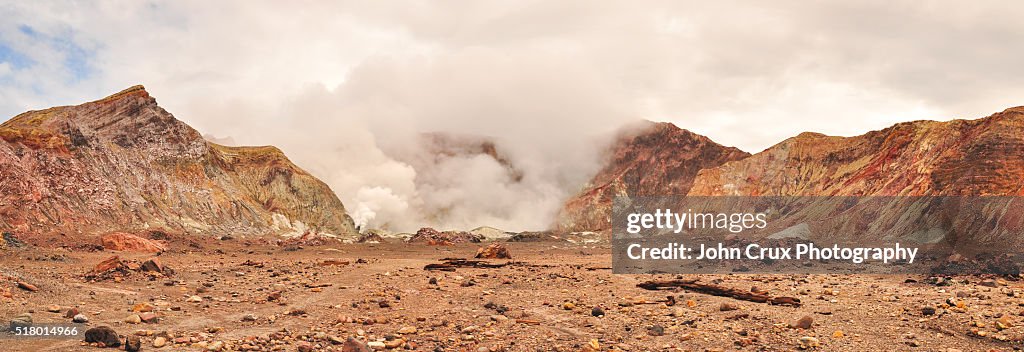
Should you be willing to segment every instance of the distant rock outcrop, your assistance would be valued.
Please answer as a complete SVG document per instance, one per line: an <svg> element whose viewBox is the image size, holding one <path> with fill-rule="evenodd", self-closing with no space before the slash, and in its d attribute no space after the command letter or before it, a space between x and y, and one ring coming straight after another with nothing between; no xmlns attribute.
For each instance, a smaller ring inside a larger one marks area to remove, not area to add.
<svg viewBox="0 0 1024 352"><path fill-rule="evenodd" d="M621 133L608 152L608 158L602 169L593 177L584 190L567 201L557 218L556 229L563 232L610 230L612 201L618 196L640 196L685 195L689 192L694 178L700 170L747 157L749 154L733 147L726 147L718 144L708 138L677 127L670 123L655 123L646 121L637 126L632 126Z"/></svg>
<svg viewBox="0 0 1024 352"><path fill-rule="evenodd" d="M408 243L421 243L429 245L450 245L458 243L479 243L484 240L483 236L473 234L468 232L456 231L438 231L432 228L421 228L412 237L408 239Z"/></svg>
<svg viewBox="0 0 1024 352"><path fill-rule="evenodd" d="M371 231L361 235L356 242L359 243L380 243L384 242L384 238L376 232Z"/></svg>
<svg viewBox="0 0 1024 352"><path fill-rule="evenodd" d="M100 100L76 106L67 106L23 113L0 125L0 229L13 231L29 238L35 235L95 235L119 231L131 232L153 229L192 234L225 235L257 235L301 232L354 236L354 227L341 202L325 184L289 161L279 149L272 147L227 147L208 142L195 130L162 109L142 86L136 86Z"/></svg>
<svg viewBox="0 0 1024 352"><path fill-rule="evenodd" d="M131 234L116 232L105 235L101 237L101 243L105 250L157 253L166 251L166 245L157 241L144 238Z"/></svg>
<svg viewBox="0 0 1024 352"><path fill-rule="evenodd" d="M476 235L481 236L487 240L497 240L506 239L512 236L514 234L509 232L495 228L486 226L482 226L469 231L469 233Z"/></svg>

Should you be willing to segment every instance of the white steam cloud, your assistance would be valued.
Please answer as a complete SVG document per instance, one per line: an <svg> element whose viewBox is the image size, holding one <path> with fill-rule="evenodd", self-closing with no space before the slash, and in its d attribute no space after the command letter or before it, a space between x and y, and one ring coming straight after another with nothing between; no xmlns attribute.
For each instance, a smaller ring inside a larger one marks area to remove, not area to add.
<svg viewBox="0 0 1024 352"><path fill-rule="evenodd" d="M326 181L341 198L359 226L409 232L423 226L458 229L492 226L509 230L532 230L549 228L560 205L598 170L602 145L596 142L629 119L611 102L618 101L583 69L565 69L572 66L552 58L506 58L489 51L472 50L454 55L447 55L428 62L407 62L384 59L371 61L353 70L346 82L332 89L313 85L278 110L264 115L260 120L288 120L289 125L270 129L254 128L247 136L280 146L290 157Z"/></svg>

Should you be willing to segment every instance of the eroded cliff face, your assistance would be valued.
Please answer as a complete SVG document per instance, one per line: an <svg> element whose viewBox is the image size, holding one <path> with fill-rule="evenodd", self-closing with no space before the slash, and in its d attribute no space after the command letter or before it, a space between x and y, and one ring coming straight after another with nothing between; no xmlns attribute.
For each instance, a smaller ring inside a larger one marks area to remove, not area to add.
<svg viewBox="0 0 1024 352"><path fill-rule="evenodd" d="M325 184L292 163L275 147L225 147L205 141L199 133L160 107L142 86L135 86L106 98L77 106L58 107L20 114L0 126L0 228L26 234L88 235L114 231L135 231L154 229L192 234L242 234L247 235L320 233L345 236L354 235L354 227L341 202Z"/></svg>
<svg viewBox="0 0 1024 352"><path fill-rule="evenodd" d="M834 137L811 133L804 133L784 141L748 158L701 171L694 181L688 195L810 195L817 196L840 195L860 196L929 195L1024 195L1024 107L1015 107L979 120L921 121L901 123L885 129L853 137Z"/></svg>
<svg viewBox="0 0 1024 352"><path fill-rule="evenodd" d="M610 229L612 201L618 196L640 196L685 195L690 191L694 178L700 170L747 157L749 154L738 149L720 145L708 138L677 127L670 123L644 122L638 125L630 126L622 131L617 140L608 151L607 162L580 193L568 200L558 216L556 229L564 232L587 231L600 231Z"/></svg>

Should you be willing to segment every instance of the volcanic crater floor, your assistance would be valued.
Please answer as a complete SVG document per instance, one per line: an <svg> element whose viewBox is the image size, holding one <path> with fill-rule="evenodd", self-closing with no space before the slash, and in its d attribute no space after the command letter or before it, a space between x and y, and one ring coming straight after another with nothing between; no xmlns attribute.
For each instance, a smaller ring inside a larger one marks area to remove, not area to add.
<svg viewBox="0 0 1024 352"><path fill-rule="evenodd" d="M3 283L0 313L4 325L28 312L34 323L71 323L67 310L75 309L88 320L84 327L110 326L123 339L137 339L144 351L250 350L255 351L356 351L360 349L446 351L778 351L807 350L868 351L1009 351L1024 347L1024 284L999 277L955 277L935 282L922 275L775 275L753 274L715 275L613 275L609 247L558 243L507 243L512 260L486 260L504 267L459 267L451 271L428 271L423 268L446 258L472 258L480 244L429 246L400 243L348 244L291 247L230 241L209 241L191 246L171 244L171 250L155 257L174 273L168 275L129 270L122 276L85 279L97 264L117 254L121 261L138 263L153 258L152 254L25 247L0 251L0 275ZM637 287L640 282L688 278L729 288L796 297L803 303L798 307L753 302L683 290L650 291ZM114 351L85 343L80 339L16 339L3 335L4 351ZM17 287L19 281L31 284L35 291Z"/></svg>

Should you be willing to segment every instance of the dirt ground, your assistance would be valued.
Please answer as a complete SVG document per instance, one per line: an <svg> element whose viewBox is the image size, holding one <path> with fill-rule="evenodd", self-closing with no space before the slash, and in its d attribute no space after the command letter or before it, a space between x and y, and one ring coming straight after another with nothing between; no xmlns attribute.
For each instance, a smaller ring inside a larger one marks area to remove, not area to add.
<svg viewBox="0 0 1024 352"><path fill-rule="evenodd" d="M341 351L349 337L373 347L433 351L588 351L599 350L652 351L786 351L802 349L849 351L1007 351L1022 348L1024 303L1021 282L975 277L956 277L939 286L924 276L800 275L703 275L699 282L797 297L804 303L799 307L772 305L684 291L649 291L636 287L641 281L675 278L669 275L613 275L608 246L586 246L563 243L507 243L515 263L499 268L459 268L454 271L426 271L424 266L449 257L471 258L479 245L430 246L402 244L334 244L286 248L271 244L247 245L237 239L174 247L158 259L175 272L167 277L134 271L122 278L85 279L85 275L103 260L117 254L121 259L140 262L154 256L149 254L28 247L0 252L0 273L11 298L0 297L0 318L5 324L19 314L30 313L35 323L70 323L64 313L73 306L89 319L88 328L107 324L122 336L140 335L142 350L208 350ZM0 349L16 351L114 351L84 344L81 339L29 340L0 336ZM132 323L133 308L155 312L157 323ZM39 287L37 292L16 287L18 279ZM166 341L162 348L152 347L157 339Z"/></svg>

